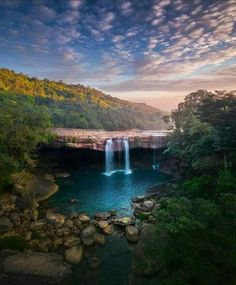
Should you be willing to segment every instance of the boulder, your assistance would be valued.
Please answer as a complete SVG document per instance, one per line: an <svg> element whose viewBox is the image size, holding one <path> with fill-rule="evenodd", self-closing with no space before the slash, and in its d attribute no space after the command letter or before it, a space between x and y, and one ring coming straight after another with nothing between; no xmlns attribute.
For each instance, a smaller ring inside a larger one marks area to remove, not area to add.
<svg viewBox="0 0 236 285"><path fill-rule="evenodd" d="M75 246L71 248L66 250L65 253L65 260L70 263L75 264L77 264L81 262L82 258L82 247L80 246Z"/></svg>
<svg viewBox="0 0 236 285"><path fill-rule="evenodd" d="M111 212L98 212L95 214L95 218L99 220L107 220L112 216Z"/></svg>
<svg viewBox="0 0 236 285"><path fill-rule="evenodd" d="M113 225L109 225L111 224L107 225L104 229L103 227L103 232L108 235L112 234L114 230Z"/></svg>
<svg viewBox="0 0 236 285"><path fill-rule="evenodd" d="M152 224L148 223L144 223L142 226L138 242L135 248L134 254L133 267L135 273L137 274L146 275L150 275L150 276L154 274L158 271L158 264L151 258L146 253L147 248L151 248L155 246L155 226Z"/></svg>
<svg viewBox="0 0 236 285"><path fill-rule="evenodd" d="M143 195L142 195L132 198L132 202L137 203L143 202L145 198L145 196Z"/></svg>
<svg viewBox="0 0 236 285"><path fill-rule="evenodd" d="M25 203L28 208L32 208L36 205L33 205L35 199L38 202L42 201L49 198L52 195L57 191L58 191L58 186L51 180L41 175L37 175L29 172L25 172L21 174L23 175L18 175L14 180L14 191L19 194L22 198L22 199L21 203Z"/></svg>
<svg viewBox="0 0 236 285"><path fill-rule="evenodd" d="M21 222L21 218L19 213L17 212L13 212L10 214L10 218L15 225L19 225Z"/></svg>
<svg viewBox="0 0 236 285"><path fill-rule="evenodd" d="M1 217L0 218L0 232L4 232L13 230L13 227L14 225L10 219L11 218L6 217L8 216L3 216Z"/></svg>
<svg viewBox="0 0 236 285"><path fill-rule="evenodd" d="M94 242L95 231L96 231L94 226L91 225L87 227L81 232L81 239L84 244L88 246L93 244Z"/></svg>
<svg viewBox="0 0 236 285"><path fill-rule="evenodd" d="M35 221L31 223L30 228L33 230L42 229L45 225L46 227L47 221L45 219L42 219Z"/></svg>
<svg viewBox="0 0 236 285"><path fill-rule="evenodd" d="M96 244L103 245L105 244L105 236L104 235L99 233L95 233L94 237L94 241Z"/></svg>
<svg viewBox="0 0 236 285"><path fill-rule="evenodd" d="M82 224L82 223L79 218L76 218L74 221L76 227L80 229Z"/></svg>
<svg viewBox="0 0 236 285"><path fill-rule="evenodd" d="M76 237L72 236L67 239L66 240L64 244L65 247L69 248L80 245L81 243L80 239Z"/></svg>
<svg viewBox="0 0 236 285"><path fill-rule="evenodd" d="M139 238L139 231L137 227L131 225L127 225L125 229L126 235L127 240L131 242L137 242Z"/></svg>
<svg viewBox="0 0 236 285"><path fill-rule="evenodd" d="M78 204L79 202L79 200L74 198L73 198L69 200L70 204Z"/></svg>
<svg viewBox="0 0 236 285"><path fill-rule="evenodd" d="M80 214L78 219L80 219L78 220L82 223L88 223L90 221L90 217L88 215L84 214Z"/></svg>
<svg viewBox="0 0 236 285"><path fill-rule="evenodd" d="M122 218L118 218L114 220L114 224L121 226L125 226L134 224L135 222L134 218L130 217L120 217Z"/></svg>
<svg viewBox="0 0 236 285"><path fill-rule="evenodd" d="M58 236L66 236L70 234L71 233L71 229L67 227L63 227L65 226L58 228L57 231Z"/></svg>
<svg viewBox="0 0 236 285"><path fill-rule="evenodd" d="M97 257L93 256L94 257L89 258L88 263L88 265L92 268L96 268L101 264L101 260Z"/></svg>
<svg viewBox="0 0 236 285"><path fill-rule="evenodd" d="M101 220L97 222L99 223L98 224L99 228L103 229L102 230L110 224L106 221L102 220Z"/></svg>
<svg viewBox="0 0 236 285"><path fill-rule="evenodd" d="M72 229L74 225L73 220L69 219L67 219L64 224L63 226L67 227L71 229Z"/></svg>
<svg viewBox="0 0 236 285"><path fill-rule="evenodd" d="M26 232L24 238L26 241L30 241L32 237L32 233L33 232L30 231Z"/></svg>
<svg viewBox="0 0 236 285"><path fill-rule="evenodd" d="M23 253L15 251L2 251L0 260L3 274L0 278L0 283L3 284L58 284L63 281L68 279L72 273L71 266L64 262L61 256L57 254L53 253L31 252ZM32 279L32 283L28 282Z"/></svg>
<svg viewBox="0 0 236 285"><path fill-rule="evenodd" d="M64 224L65 220L65 216L64 216L60 214L49 212L48 212L46 216L47 219L51 224L56 225L60 227Z"/></svg>
<svg viewBox="0 0 236 285"><path fill-rule="evenodd" d="M66 178L70 176L69 173L63 172L57 172L59 173L55 173L55 177L58 178Z"/></svg>
<svg viewBox="0 0 236 285"><path fill-rule="evenodd" d="M152 200L147 200L143 202L143 205L146 209L151 210L154 208L155 204Z"/></svg>

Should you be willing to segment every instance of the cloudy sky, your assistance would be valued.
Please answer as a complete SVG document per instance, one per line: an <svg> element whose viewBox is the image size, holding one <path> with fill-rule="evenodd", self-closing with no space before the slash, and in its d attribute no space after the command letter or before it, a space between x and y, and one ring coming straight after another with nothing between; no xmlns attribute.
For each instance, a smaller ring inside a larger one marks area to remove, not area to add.
<svg viewBox="0 0 236 285"><path fill-rule="evenodd" d="M41 78L48 78L73 83L80 83L98 88L108 94L135 101L144 102L166 109L172 108L183 96L191 91L202 88L211 90L218 89L236 89L236 0L103 0L0 0L0 65L6 67Z"/></svg>

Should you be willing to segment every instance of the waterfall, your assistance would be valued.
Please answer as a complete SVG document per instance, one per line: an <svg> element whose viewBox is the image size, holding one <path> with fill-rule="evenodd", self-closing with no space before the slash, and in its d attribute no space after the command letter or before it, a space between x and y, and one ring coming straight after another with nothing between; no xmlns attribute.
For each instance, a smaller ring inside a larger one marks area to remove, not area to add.
<svg viewBox="0 0 236 285"><path fill-rule="evenodd" d="M123 138L124 150L125 165L124 168L125 174L130 174L131 172L130 165L129 150L129 142L128 138Z"/></svg>
<svg viewBox="0 0 236 285"><path fill-rule="evenodd" d="M158 165L159 166L157 162L157 155L158 141L160 145L160 137L158 136L153 136L153 137L155 144L155 148L153 150L153 163L152 167L154 170L158 169Z"/></svg>
<svg viewBox="0 0 236 285"><path fill-rule="evenodd" d="M105 152L105 175L110 176L112 173L114 169L114 158L113 143L111 138L110 138L106 141Z"/></svg>

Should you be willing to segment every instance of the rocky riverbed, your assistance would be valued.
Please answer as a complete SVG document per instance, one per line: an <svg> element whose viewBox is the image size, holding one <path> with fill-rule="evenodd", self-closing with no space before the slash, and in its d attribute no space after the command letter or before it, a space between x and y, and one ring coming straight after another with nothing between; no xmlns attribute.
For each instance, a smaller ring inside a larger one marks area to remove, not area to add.
<svg viewBox="0 0 236 285"><path fill-rule="evenodd" d="M0 244L1 248L7 248L0 253L1 272L0 279L3 283L8 279L13 282L7 284L15 284L13 276L17 276L18 283L22 280L36 280L39 284L43 284L42 281L47 280L49 285L52 279L55 284L59 284L68 278L71 274L71 265L80 263L86 254L87 248L93 246L103 246L106 242L107 236L117 234L122 235L131 243L137 243L137 258L140 258L140 248L142 248L140 237L142 237L146 227L152 223L154 219L153 212L159 205L152 194L135 198L130 202L135 214L128 216L119 216L115 211L99 212L91 216L85 213L77 213L66 216L59 213L52 209L41 209L37 203L33 203L34 207L26 208L22 208L22 203L19 207L18 202L19 196L10 194L2 198L0 208L0 231L1 235ZM94 267L99 266L99 261L94 257L92 262ZM48 269L44 271L42 265Z"/></svg>

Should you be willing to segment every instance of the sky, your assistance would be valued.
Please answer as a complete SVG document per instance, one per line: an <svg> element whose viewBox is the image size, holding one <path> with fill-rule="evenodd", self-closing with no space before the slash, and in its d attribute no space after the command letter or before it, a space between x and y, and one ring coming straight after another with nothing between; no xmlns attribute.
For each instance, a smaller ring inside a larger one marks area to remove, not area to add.
<svg viewBox="0 0 236 285"><path fill-rule="evenodd" d="M218 90L222 89L231 90L236 89L236 0L60 0L0 0L0 66L5 67L37 77L63 81L69 83L79 83L97 88L105 93L121 98L139 102L143 102L169 111L190 92L200 89Z"/></svg>

